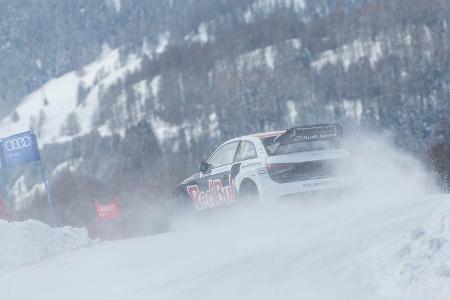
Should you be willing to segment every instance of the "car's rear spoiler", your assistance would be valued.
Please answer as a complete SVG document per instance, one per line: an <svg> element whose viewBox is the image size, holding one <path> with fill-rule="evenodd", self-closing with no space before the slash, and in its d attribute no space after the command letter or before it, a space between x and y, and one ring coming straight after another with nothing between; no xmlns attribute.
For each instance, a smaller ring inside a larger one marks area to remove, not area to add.
<svg viewBox="0 0 450 300"><path fill-rule="evenodd" d="M272 143L277 143L280 145L284 145L292 143L311 141L324 140L339 138L343 138L343 129L341 125L337 124L318 124L316 125L311 125L291 128L281 135L276 138Z"/></svg>

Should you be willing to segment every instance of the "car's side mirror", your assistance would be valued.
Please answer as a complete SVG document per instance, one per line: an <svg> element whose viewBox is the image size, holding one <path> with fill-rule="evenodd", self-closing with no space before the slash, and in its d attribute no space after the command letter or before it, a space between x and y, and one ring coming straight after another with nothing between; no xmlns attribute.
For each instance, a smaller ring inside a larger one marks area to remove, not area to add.
<svg viewBox="0 0 450 300"><path fill-rule="evenodd" d="M206 162L201 162L199 166L199 171L203 173L209 170L210 168L210 164L209 164Z"/></svg>

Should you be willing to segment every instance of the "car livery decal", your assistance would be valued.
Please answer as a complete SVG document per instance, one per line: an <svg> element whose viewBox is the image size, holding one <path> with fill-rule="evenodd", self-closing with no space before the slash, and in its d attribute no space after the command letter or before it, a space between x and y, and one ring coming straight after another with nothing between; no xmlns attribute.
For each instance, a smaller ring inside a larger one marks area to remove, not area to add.
<svg viewBox="0 0 450 300"><path fill-rule="evenodd" d="M229 175L229 185L224 187L220 179L208 180L208 190L204 191L200 190L199 185L191 185L186 188L190 198L194 203L197 210L203 210L216 207L227 205L233 203L235 200L235 183L233 179Z"/></svg>
<svg viewBox="0 0 450 300"><path fill-rule="evenodd" d="M262 162L249 162L251 163L243 164L242 164L240 168L243 169L251 167L259 166L262 165Z"/></svg>

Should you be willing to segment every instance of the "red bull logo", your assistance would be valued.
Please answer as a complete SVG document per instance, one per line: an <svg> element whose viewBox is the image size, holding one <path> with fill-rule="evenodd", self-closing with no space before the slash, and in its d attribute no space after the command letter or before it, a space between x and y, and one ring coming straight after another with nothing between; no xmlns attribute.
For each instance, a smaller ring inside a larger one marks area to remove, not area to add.
<svg viewBox="0 0 450 300"><path fill-rule="evenodd" d="M224 187L220 179L210 180L208 182L208 191L201 191L197 185L192 185L187 187L187 191L191 199L194 203L197 210L203 210L216 207L227 205L233 203L235 199L235 188L234 179L233 181L229 175L229 185Z"/></svg>

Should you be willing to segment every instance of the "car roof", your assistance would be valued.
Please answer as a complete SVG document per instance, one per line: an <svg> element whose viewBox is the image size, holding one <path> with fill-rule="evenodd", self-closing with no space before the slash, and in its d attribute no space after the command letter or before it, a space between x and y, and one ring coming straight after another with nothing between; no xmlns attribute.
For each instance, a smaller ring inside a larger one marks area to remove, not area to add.
<svg viewBox="0 0 450 300"><path fill-rule="evenodd" d="M286 132L286 130L282 131L275 131L258 133L242 136L228 140L222 144L221 145L227 144L227 143L239 141L244 140L254 140L255 138L259 139L263 139L277 136Z"/></svg>

